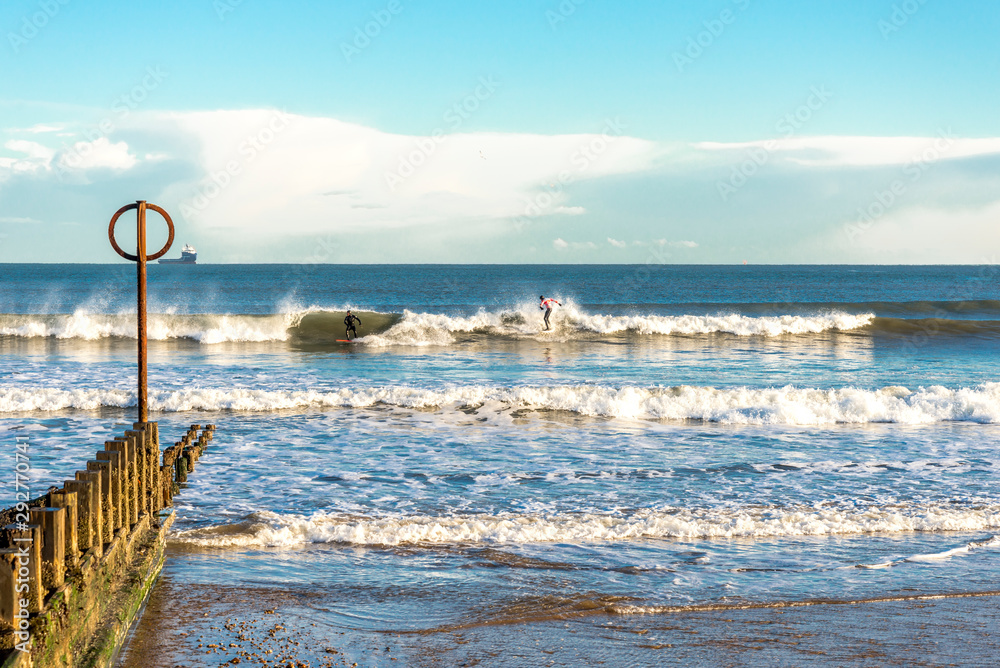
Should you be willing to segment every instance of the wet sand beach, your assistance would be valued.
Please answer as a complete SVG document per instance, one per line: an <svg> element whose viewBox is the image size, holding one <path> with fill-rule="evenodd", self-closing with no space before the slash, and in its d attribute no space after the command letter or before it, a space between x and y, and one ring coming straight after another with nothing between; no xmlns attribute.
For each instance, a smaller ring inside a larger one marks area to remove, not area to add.
<svg viewBox="0 0 1000 668"><path fill-rule="evenodd" d="M119 664L124 668L160 668L243 665L312 667L325 666L662 666L994 666L1000 647L1000 595L988 594L850 603L846 602L623 615L607 613L597 600L586 606L580 598L549 602L545 614L537 615L540 605L528 597L491 621L479 618L441 628L375 630L313 621L326 618L343 600L335 591L281 586L231 587L187 581L183 558L169 562ZM515 611L535 610L536 618L518 621ZM363 611L340 610L343 619Z"/></svg>

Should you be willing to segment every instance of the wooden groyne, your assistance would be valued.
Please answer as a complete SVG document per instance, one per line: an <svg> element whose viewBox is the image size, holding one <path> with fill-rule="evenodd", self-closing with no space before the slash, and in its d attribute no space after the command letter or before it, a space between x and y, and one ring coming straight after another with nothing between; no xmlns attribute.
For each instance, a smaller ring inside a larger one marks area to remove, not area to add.
<svg viewBox="0 0 1000 668"><path fill-rule="evenodd" d="M180 441L160 451L157 422L138 422L122 436L109 441L73 478L39 498L17 496L17 505L0 513L0 667L70 667L110 666L162 568L166 533L173 520L172 500L214 435L214 425L192 425Z"/></svg>

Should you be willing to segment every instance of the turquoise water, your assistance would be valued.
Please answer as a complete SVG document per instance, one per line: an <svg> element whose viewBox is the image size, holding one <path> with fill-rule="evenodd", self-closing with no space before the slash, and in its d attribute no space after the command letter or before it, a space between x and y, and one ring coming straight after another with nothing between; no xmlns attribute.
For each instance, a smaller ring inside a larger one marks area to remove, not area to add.
<svg viewBox="0 0 1000 668"><path fill-rule="evenodd" d="M236 266L150 267L150 398L162 435L180 434L189 423L216 423L216 439L178 500L172 547L187 579L213 585L280 586L326 593L329 603L304 610L302 619L359 635L460 628L492 621L530 625L570 609L617 617L662 614L678 606L728 606L993 591L1000 552L1000 430L1000 292L994 267L366 266ZM14 436L28 435L38 491L71 475L99 443L134 418L134 271L123 265L4 265L0 276L0 433L6 434L1 465L12 471ZM350 307L363 318L357 342L341 345L343 311ZM538 295L559 298L552 333L542 333Z"/></svg>

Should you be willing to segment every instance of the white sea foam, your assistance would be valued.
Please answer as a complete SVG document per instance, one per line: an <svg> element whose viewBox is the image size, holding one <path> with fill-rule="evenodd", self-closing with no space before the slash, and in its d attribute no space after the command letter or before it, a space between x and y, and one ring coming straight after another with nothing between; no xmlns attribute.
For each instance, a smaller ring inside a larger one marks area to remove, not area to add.
<svg viewBox="0 0 1000 668"><path fill-rule="evenodd" d="M957 531L980 531L1000 527L1000 505L975 508L913 506L854 509L802 509L756 508L694 511L685 509L638 512L630 516L586 514L571 514L547 516L514 514L486 515L364 517L318 512L310 516L260 511L238 523L176 532L175 539L206 546L291 546L312 543L334 543L377 545L483 543L601 542L657 538L721 538Z"/></svg>
<svg viewBox="0 0 1000 668"><path fill-rule="evenodd" d="M875 318L873 314L855 315L839 312L802 316L789 315L754 317L735 314L666 316L652 315L613 316L587 313L570 303L554 317L555 332L542 335L540 331L541 315L531 306L501 311L480 311L470 317L405 311L399 320L385 331L360 337L358 343L377 347L407 345L431 346L451 344L458 335L474 333L491 336L521 338L544 336L549 340L564 340L586 336L630 333L644 335L700 335L720 333L741 336L773 336L815 333L833 330L846 331L866 326ZM203 343L288 341L307 315L325 313L332 318L332 312L315 307L270 315L216 314L149 314L147 335L150 340L186 339ZM72 314L36 315L0 314L0 335L14 337L96 340L108 338L135 338L135 315L91 313L82 309Z"/></svg>
<svg viewBox="0 0 1000 668"><path fill-rule="evenodd" d="M211 314L196 315L148 314L147 335L149 340L189 339L202 343L283 341L288 339L288 329L300 319L304 313L293 313L264 316ZM95 314L80 310L70 315L0 315L0 335L15 337L96 340L108 338L136 338L136 316L127 314Z"/></svg>
<svg viewBox="0 0 1000 668"><path fill-rule="evenodd" d="M0 388L0 413L42 411L55 411L70 408L92 410L104 407L127 407L136 405L135 393L122 390L100 390L86 389L64 390L52 388L37 389L15 388Z"/></svg>
<svg viewBox="0 0 1000 668"><path fill-rule="evenodd" d="M539 336L563 340L589 335L612 335L626 333L645 335L687 335L726 334L741 336L772 336L854 330L869 325L876 316L871 313L857 315L840 312L832 312L806 316L788 315L752 317L736 314L664 316L651 314L620 316L589 314L572 304L566 304L553 317L554 331L543 335L539 331L540 317L536 309L527 305L512 311L499 312L482 310L471 316L455 316L405 311L401 320L384 333L362 337L359 342L372 346L413 345L445 345L454 341L454 335L477 333L516 338L534 338Z"/></svg>
<svg viewBox="0 0 1000 668"><path fill-rule="evenodd" d="M993 536L988 539L981 541L971 542L965 545L937 553L914 555L909 557L904 561L913 562L931 562L947 560L953 557L966 555L975 550L1000 547L1000 537Z"/></svg>
<svg viewBox="0 0 1000 668"><path fill-rule="evenodd" d="M897 423L914 424L956 421L990 424L1000 422L1000 383L987 383L978 386L954 389L936 386L912 390L896 386L873 390L856 388L816 389L788 386L777 388L720 388L689 386L659 388L582 385L505 387L474 385L437 389L397 386L304 391L213 388L150 392L150 408L159 411L251 411L304 410L335 407L362 408L381 405L412 409L467 410L472 407L484 416L503 414L511 410L566 411L589 416L629 419L698 420L735 424L771 424L804 425L847 423ZM49 411L73 408L125 407L135 405L135 393L119 390L0 387L0 412Z"/></svg>

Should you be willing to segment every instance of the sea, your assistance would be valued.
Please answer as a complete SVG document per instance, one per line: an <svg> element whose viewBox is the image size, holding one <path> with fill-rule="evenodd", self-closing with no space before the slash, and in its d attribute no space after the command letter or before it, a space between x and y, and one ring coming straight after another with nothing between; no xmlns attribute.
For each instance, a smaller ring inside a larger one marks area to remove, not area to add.
<svg viewBox="0 0 1000 668"><path fill-rule="evenodd" d="M894 665L893 640L905 637L920 666L948 662L948 642L921 643L909 621L927 607L961 599L961 620L943 639L973 632L979 609L995 608L1000 562L1000 269L992 266L379 265L149 265L149 406L164 443L173 442L192 424L216 424L216 437L177 496L165 570L121 665L223 665L236 658L310 665ZM120 264L0 264L0 502L12 503L16 443L29 443L31 485L38 494L65 479L136 418L135 266ZM964 665L990 665L974 648L991 640L966 637ZM557 298L550 331L543 331L541 296ZM356 339L344 343L347 308L360 318ZM829 632L853 625L856 643ZM982 633L998 638L995 612Z"/></svg>

